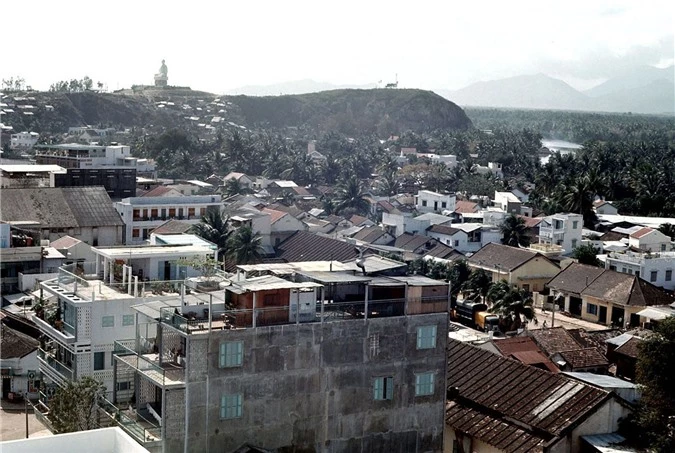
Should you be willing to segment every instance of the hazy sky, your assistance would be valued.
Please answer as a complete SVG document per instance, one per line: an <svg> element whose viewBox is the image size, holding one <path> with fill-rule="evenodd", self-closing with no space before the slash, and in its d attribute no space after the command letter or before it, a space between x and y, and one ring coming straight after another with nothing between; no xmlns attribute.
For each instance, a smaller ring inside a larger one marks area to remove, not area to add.
<svg viewBox="0 0 675 453"><path fill-rule="evenodd" d="M244 85L269 84L305 78L337 84L371 84L381 80L392 82L397 72L402 87L457 89L475 81L542 72L565 80L579 88L586 88L635 65L670 65L674 59L675 1L624 0L544 1L332 1L151 1L39 1L3 1L0 9L3 56L0 71L2 79L19 74L36 89L47 89L53 81L87 76L107 83L110 90L137 84L151 84L163 58L167 61L170 83L218 93Z"/></svg>

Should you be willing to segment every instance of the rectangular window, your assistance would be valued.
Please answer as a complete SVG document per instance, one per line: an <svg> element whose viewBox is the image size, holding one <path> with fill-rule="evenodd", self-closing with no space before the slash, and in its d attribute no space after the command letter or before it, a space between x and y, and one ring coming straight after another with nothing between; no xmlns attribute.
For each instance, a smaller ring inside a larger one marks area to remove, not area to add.
<svg viewBox="0 0 675 453"><path fill-rule="evenodd" d="M427 206L427 202L426 200L422 200L422 206L425 207Z"/></svg>
<svg viewBox="0 0 675 453"><path fill-rule="evenodd" d="M650 282L656 282L657 280L658 275L658 271L651 271L650 274Z"/></svg>
<svg viewBox="0 0 675 453"><path fill-rule="evenodd" d="M415 396L419 396L432 395L434 392L434 375L432 371L427 373L415 374Z"/></svg>
<svg viewBox="0 0 675 453"><path fill-rule="evenodd" d="M442 202L441 205L442 208L446 208L447 206L447 202Z"/></svg>
<svg viewBox="0 0 675 453"><path fill-rule="evenodd" d="M133 315L123 315L122 324L124 326L130 326L135 324L135 315L131 314Z"/></svg>
<svg viewBox="0 0 675 453"><path fill-rule="evenodd" d="M436 347L436 325L430 326L422 326L417 328L417 349L430 349Z"/></svg>
<svg viewBox="0 0 675 453"><path fill-rule="evenodd" d="M528 284L523 284L522 289L527 292L531 291L530 290L530 285Z"/></svg>
<svg viewBox="0 0 675 453"><path fill-rule="evenodd" d="M661 244L661 251L664 252L666 251L666 244Z"/></svg>
<svg viewBox="0 0 675 453"><path fill-rule="evenodd" d="M117 390L120 391L125 391L130 389L130 382L126 381L124 382L118 382L117 385Z"/></svg>
<svg viewBox="0 0 675 453"><path fill-rule="evenodd" d="M393 377L378 377L374 379L374 400L393 400Z"/></svg>
<svg viewBox="0 0 675 453"><path fill-rule="evenodd" d="M593 315L597 315L598 308L597 305L593 304L587 304L587 313Z"/></svg>
<svg viewBox="0 0 675 453"><path fill-rule="evenodd" d="M571 244L572 248L576 248L577 246L577 239L572 239Z"/></svg>
<svg viewBox="0 0 675 453"><path fill-rule="evenodd" d="M103 316L102 319L102 327L114 327L114 316Z"/></svg>
<svg viewBox="0 0 675 453"><path fill-rule="evenodd" d="M151 217L153 220L157 218L158 216L158 209L151 209Z"/></svg>
<svg viewBox="0 0 675 453"><path fill-rule="evenodd" d="M635 271L635 276L638 277L640 276L640 271Z"/></svg>
<svg viewBox="0 0 675 453"><path fill-rule="evenodd" d="M133 220L135 221L140 220L140 210L138 209L134 209L133 212Z"/></svg>
<svg viewBox="0 0 675 453"><path fill-rule="evenodd" d="M578 221L573 221L572 224L572 229L577 229L578 227Z"/></svg>
<svg viewBox="0 0 675 453"><path fill-rule="evenodd" d="M454 242L454 246L457 247L459 246L459 240L455 240Z"/></svg>
<svg viewBox="0 0 675 453"><path fill-rule="evenodd" d="M219 365L221 368L228 367L237 367L242 366L243 360L243 341L237 341L235 342L225 342L220 344L219 357Z"/></svg>
<svg viewBox="0 0 675 453"><path fill-rule="evenodd" d="M194 218L195 214L195 208L188 208L188 217L190 218Z"/></svg>
<svg viewBox="0 0 675 453"><path fill-rule="evenodd" d="M665 273L665 281L671 281L672 279L672 270L666 270Z"/></svg>
<svg viewBox="0 0 675 453"><path fill-rule="evenodd" d="M139 238L140 236L140 229L136 228L132 229L132 237L135 238Z"/></svg>
<svg viewBox="0 0 675 453"><path fill-rule="evenodd" d="M94 370L103 370L105 367L105 352L95 352L94 355Z"/></svg>
<svg viewBox="0 0 675 453"><path fill-rule="evenodd" d="M221 397L220 416L221 419L227 419L238 418L242 416L242 394L235 394L233 395L224 395Z"/></svg>

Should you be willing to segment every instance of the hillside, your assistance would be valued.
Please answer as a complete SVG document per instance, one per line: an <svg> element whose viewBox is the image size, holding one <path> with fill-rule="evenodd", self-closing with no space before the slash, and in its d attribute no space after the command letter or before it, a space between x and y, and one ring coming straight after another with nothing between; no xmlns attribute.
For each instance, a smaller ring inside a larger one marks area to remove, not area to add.
<svg viewBox="0 0 675 453"><path fill-rule="evenodd" d="M336 85L325 82L320 82L309 79L296 80L267 85L247 85L230 90L225 94L232 95L265 96L300 94L312 93L330 90L343 89L368 89L375 88L374 83L369 86L363 85Z"/></svg>
<svg viewBox="0 0 675 453"><path fill-rule="evenodd" d="M345 89L298 95L257 97L239 96L227 96L222 98L235 104L244 124L254 127L271 128L297 127L303 129L323 131L334 130L347 134L362 133L374 133L381 136L411 130L422 132L437 129L466 129L472 124L462 109L455 104L430 91L399 89L373 89L365 90Z"/></svg>
<svg viewBox="0 0 675 453"><path fill-rule="evenodd" d="M122 93L33 93L14 104L14 112L3 117L3 121L20 131L28 130L57 133L66 132L68 127L88 125L104 127L207 127L213 129L242 126L251 129L275 129L292 128L312 132L333 130L347 134L375 134L386 136L410 130L421 132L436 129L464 129L472 125L463 110L451 102L431 92L418 90L357 90L347 89L308 94L270 97L226 96L218 97L209 93L180 90L158 90L132 94ZM33 115L22 114L25 104L33 105ZM46 106L53 106L53 110L48 110Z"/></svg>

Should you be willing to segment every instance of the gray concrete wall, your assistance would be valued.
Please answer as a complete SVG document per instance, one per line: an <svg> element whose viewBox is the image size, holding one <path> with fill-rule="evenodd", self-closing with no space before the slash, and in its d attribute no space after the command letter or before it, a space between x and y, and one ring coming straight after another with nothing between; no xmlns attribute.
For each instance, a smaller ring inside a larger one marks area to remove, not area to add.
<svg viewBox="0 0 675 453"><path fill-rule="evenodd" d="M188 380L185 404L189 412L188 434L190 451L229 452L246 443L268 448L296 447L308 452L442 452L444 422L447 314L441 313L415 316L277 326L214 332L210 335L191 335L188 348ZM244 341L243 366L236 368L218 368L218 345L224 341ZM220 401L222 394L243 393L242 418L220 420ZM394 392L392 401L374 401L373 396L373 378L391 375L394 379ZM435 349L416 350L416 327L433 324L437 326L437 340ZM435 372L433 396L415 397L415 372ZM167 433L166 452L182 451L183 444ZM171 432L173 425L185 421L168 419L180 415L178 410L166 415L166 429Z"/></svg>

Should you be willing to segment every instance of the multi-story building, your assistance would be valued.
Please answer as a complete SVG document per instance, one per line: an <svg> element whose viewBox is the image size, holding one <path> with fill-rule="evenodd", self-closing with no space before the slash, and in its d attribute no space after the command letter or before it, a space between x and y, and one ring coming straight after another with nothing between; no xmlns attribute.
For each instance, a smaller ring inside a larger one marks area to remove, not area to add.
<svg viewBox="0 0 675 453"><path fill-rule="evenodd" d="M675 290L675 281L673 278L673 272L675 269L675 251L650 253L645 253L629 251L623 252L609 252L605 259L605 268L624 273L635 275L657 286L670 290Z"/></svg>
<svg viewBox="0 0 675 453"><path fill-rule="evenodd" d="M158 197L130 197L114 203L114 207L121 216L125 225L126 235L126 244L140 244L148 240L153 229L158 227L168 220L175 219L192 224L198 223L208 210L221 211L221 195L196 195L194 196Z"/></svg>
<svg viewBox="0 0 675 453"><path fill-rule="evenodd" d="M45 145L37 147L36 160L37 164L49 164L58 165L68 170L66 173L57 175L54 179L56 187L87 186L103 185L111 198L132 197L136 195L136 176L156 178L156 164L151 160L133 157L129 146L115 144L108 146L73 144L62 144L60 145Z"/></svg>
<svg viewBox="0 0 675 453"><path fill-rule="evenodd" d="M446 210L452 212L455 210L456 194L446 194L425 190L420 190L415 197L415 206L418 211L423 213L432 212L441 213Z"/></svg>
<svg viewBox="0 0 675 453"><path fill-rule="evenodd" d="M63 266L59 269L57 277L40 283L45 298L52 297L57 301L36 309L32 318L44 336L37 354L41 370L47 382L55 385L89 376L102 381L110 396L116 387L113 375L113 349L115 340L134 337L138 326L133 306L174 298L184 302L195 297L186 293L183 281L186 277L199 275L198 270L187 265L181 265L180 260L210 256L214 252L207 246L150 246L146 247L95 249L96 259L94 263L82 263ZM163 278L168 275L172 280L168 281Z"/></svg>
<svg viewBox="0 0 675 453"><path fill-rule="evenodd" d="M10 149L19 151L24 150L29 150L33 148L37 143L39 139L39 134L35 132L20 132L20 133L11 134Z"/></svg>
<svg viewBox="0 0 675 453"><path fill-rule="evenodd" d="M575 248L581 245L583 222L583 217L579 214L565 213L567 214L557 214L546 217L539 223L539 243L544 244L561 246L563 254L571 254Z"/></svg>
<svg viewBox="0 0 675 453"><path fill-rule="evenodd" d="M41 187L56 187L54 179L57 175L66 173L65 169L56 165L44 165L4 164L0 166L0 188L18 188Z"/></svg>
<svg viewBox="0 0 675 453"><path fill-rule="evenodd" d="M233 451L245 444L261 448L327 452L352 451L442 452L444 423L448 292L447 284L420 277L366 277L347 272L298 271L294 281L268 275L235 281L206 305L184 304L178 299L137 306L137 336L115 343L115 382L113 394L102 406L108 414L147 448L165 452L191 451L196 452Z"/></svg>

